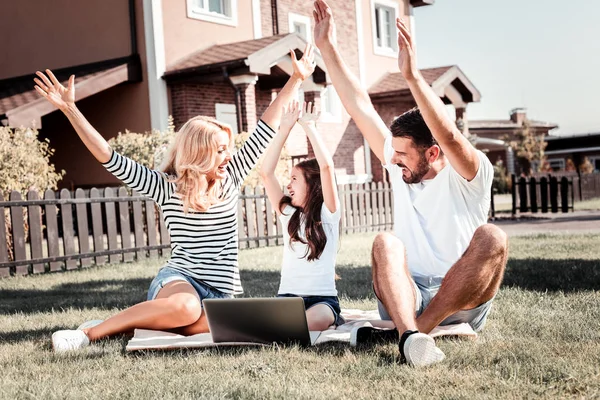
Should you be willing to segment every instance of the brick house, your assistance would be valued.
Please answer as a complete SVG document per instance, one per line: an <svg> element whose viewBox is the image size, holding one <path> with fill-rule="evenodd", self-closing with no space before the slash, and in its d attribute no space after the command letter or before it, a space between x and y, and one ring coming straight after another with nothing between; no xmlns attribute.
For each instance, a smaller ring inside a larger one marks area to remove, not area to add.
<svg viewBox="0 0 600 400"><path fill-rule="evenodd" d="M500 159L506 167L509 174L521 172L512 150L506 142L514 137L517 132L523 128L525 122L527 121L534 135L548 137L552 130L556 129L558 125L554 123L547 122L529 119L525 108L516 108L511 110L509 119L503 120L470 120L468 128L469 132L477 136L476 146L485 151L491 162L495 163Z"/></svg>
<svg viewBox="0 0 600 400"><path fill-rule="evenodd" d="M61 0L40 3L28 0L8 3L3 10L8 17L3 25L5 57L0 63L0 121L11 126L37 124L42 138L48 138L56 151L52 163L68 172L60 185L70 188L115 184L114 178L92 159L63 116L32 90L33 72L48 67L62 80L75 73L78 105L91 122L107 139L126 129L137 132L166 128L168 115L173 115L176 127L195 115L209 115L229 123L238 132L251 130L291 73L290 48L300 56L306 42L312 41L312 0L91 0L84 2ZM432 5L435 0L329 0L336 19L340 50L349 67L369 92L376 108L386 123L415 104L405 83L398 72L394 21L396 16L406 17L413 28L413 8ZM334 157L339 183L384 179L382 168L339 101L322 61L317 55L317 71L303 86L299 97L319 104L323 117L317 125ZM458 120L466 121L466 105L480 100L480 93L457 66L423 70L425 77L445 103L454 105ZM301 130L294 130L288 144L288 151L296 160L311 156L311 149ZM43 21L61 21L61 24L29 24L30 20Z"/></svg>
<svg viewBox="0 0 600 400"><path fill-rule="evenodd" d="M555 171L564 171L568 169L569 163L569 159L572 163L571 168L575 167L578 171L586 158L591 164L596 173L600 172L600 132L594 133L576 134L556 136L549 136L545 138L547 145L545 152L549 166Z"/></svg>

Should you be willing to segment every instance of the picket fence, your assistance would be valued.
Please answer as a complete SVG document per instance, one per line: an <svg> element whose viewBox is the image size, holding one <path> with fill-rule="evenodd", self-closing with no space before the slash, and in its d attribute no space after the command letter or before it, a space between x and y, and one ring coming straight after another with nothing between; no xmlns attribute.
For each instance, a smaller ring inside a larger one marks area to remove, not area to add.
<svg viewBox="0 0 600 400"><path fill-rule="evenodd" d="M57 193L48 189L42 197L35 191L30 191L24 200L19 192L13 191L7 201L0 195L0 227L0 277L34 274L77 269L108 263L128 262L149 257L167 256L171 250L169 236L160 211L152 201L134 192L130 193L125 187L115 188L108 187L103 189L78 190L74 192L64 189ZM374 183L340 185L339 191L341 206L341 230L343 234L361 232L390 230L392 226L392 193L389 183ZM251 248L280 245L283 239L281 225L270 204L262 187L245 187L240 196L238 207L239 248Z"/></svg>

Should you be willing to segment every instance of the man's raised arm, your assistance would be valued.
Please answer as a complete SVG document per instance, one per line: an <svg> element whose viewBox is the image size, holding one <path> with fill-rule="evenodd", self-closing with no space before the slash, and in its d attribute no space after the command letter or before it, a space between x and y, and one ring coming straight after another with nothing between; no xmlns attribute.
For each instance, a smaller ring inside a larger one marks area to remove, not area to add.
<svg viewBox="0 0 600 400"><path fill-rule="evenodd" d="M337 48L336 40L335 25L330 7L322 0L315 0L314 5L313 16L315 21L314 36L315 43L319 49L327 67L327 71L338 94L345 108L352 118L363 135L367 140L371 148L380 161L384 162L383 151L384 139L389 133L389 129L374 109L367 91L361 87L360 82L349 69L341 57Z"/></svg>
<svg viewBox="0 0 600 400"><path fill-rule="evenodd" d="M400 70L407 83L427 126L454 169L464 178L470 181L476 176L479 166L479 160L476 150L462 134L447 114L444 104L424 79L417 67L414 52L415 47L409 32L402 20L397 19L399 54L398 62Z"/></svg>

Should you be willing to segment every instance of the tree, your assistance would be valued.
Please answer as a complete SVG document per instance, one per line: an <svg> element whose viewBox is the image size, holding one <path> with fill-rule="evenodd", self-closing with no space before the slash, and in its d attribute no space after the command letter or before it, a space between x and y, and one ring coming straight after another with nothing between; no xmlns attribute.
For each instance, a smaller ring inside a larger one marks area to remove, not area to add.
<svg viewBox="0 0 600 400"><path fill-rule="evenodd" d="M503 139L508 141L508 143L513 150L521 166L523 172L528 175L534 172L538 172L544 163L545 159L544 151L547 145L544 139L545 135L543 134L536 134L529 121L525 120L522 125L517 131L512 138L508 137L504 137Z"/></svg>

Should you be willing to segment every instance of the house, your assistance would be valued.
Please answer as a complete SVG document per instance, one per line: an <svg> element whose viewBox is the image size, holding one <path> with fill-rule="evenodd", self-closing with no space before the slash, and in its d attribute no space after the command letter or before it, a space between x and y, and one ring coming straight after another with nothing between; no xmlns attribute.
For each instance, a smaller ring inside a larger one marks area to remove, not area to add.
<svg viewBox="0 0 600 400"><path fill-rule="evenodd" d="M470 133L476 136L476 147L485 151L491 162L495 163L500 159L506 167L508 174L519 173L517 163L511 147L509 147L507 142L515 138L515 134L523 128L526 121L535 136L548 136L552 130L559 126L553 123L528 119L526 108L515 108L510 111L509 119L489 120L470 120L468 123L468 129Z"/></svg>
<svg viewBox="0 0 600 400"><path fill-rule="evenodd" d="M594 133L576 134L556 136L549 136L545 138L547 145L545 152L549 166L555 171L563 171L568 169L569 161L572 161L572 168L578 169L584 162L586 158L591 164L593 168L593 172L600 172L600 132Z"/></svg>
<svg viewBox="0 0 600 400"><path fill-rule="evenodd" d="M3 8L4 57L0 62L0 121L11 126L35 124L56 150L52 162L67 173L60 186L69 188L109 185L117 182L90 155L64 117L33 90L33 75L36 70L51 68L60 80L66 80L70 74L75 74L77 103L82 112L107 140L125 129L136 132L166 128L169 114L173 116L176 127L195 115L209 115L230 123L236 132L252 130L261 114L284 84L291 72L290 47L300 56L306 42L312 41L312 0L88 0L81 2L55 0L51 2L8 2ZM397 16L407 17L413 27L413 8L432 5L435 0L329 0L336 19L340 50L349 67L360 79L386 123L415 104L405 83L397 70L397 54L394 21ZM317 68L312 78L305 83L299 96L320 106L323 116L318 127L333 155L340 183L383 179L383 171L356 127L343 108L327 74L323 61L317 56ZM466 121L466 105L480 100L479 92L457 65L423 70L425 77L445 103L454 105L458 119ZM301 130L293 130L287 150L297 160L313 154Z"/></svg>

